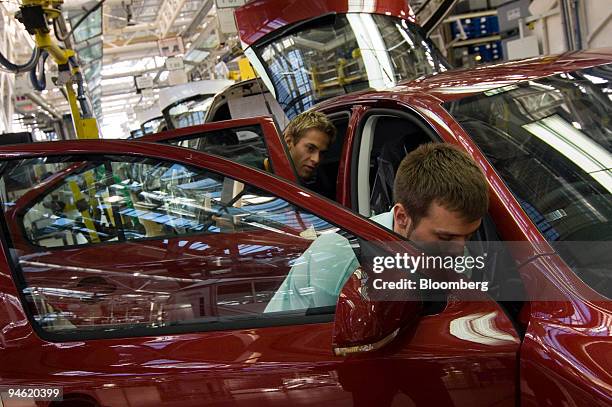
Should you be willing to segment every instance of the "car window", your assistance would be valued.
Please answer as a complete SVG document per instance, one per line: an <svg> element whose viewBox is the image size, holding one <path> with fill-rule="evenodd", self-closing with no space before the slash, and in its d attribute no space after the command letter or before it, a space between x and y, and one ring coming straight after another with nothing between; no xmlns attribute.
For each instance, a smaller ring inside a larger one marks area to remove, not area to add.
<svg viewBox="0 0 612 407"><path fill-rule="evenodd" d="M20 225L25 232L24 236L31 244L43 247L52 247L74 245L117 240L117 229L112 215L111 192L108 182L105 169L103 165L80 168L73 168L63 171L67 176L49 193L45 194L38 199L21 216ZM48 183L52 183L55 177L51 176Z"/></svg>
<svg viewBox="0 0 612 407"><path fill-rule="evenodd" d="M264 163L269 156L261 126L257 125L232 128L228 128L200 133L193 134L187 137L163 141L161 141L169 144L192 149L223 157L239 163L260 169L265 169ZM273 167L270 159L269 167Z"/></svg>
<svg viewBox="0 0 612 407"><path fill-rule="evenodd" d="M153 134L162 130L163 127L166 126L165 119L162 117L157 117L147 121L143 123L141 128L142 134L134 137L139 137L148 134Z"/></svg>
<svg viewBox="0 0 612 407"><path fill-rule="evenodd" d="M33 320L49 339L71 340L175 332L210 330L316 322L332 318L337 298L344 282L359 266L359 242L353 235L286 201L265 191L216 173L171 162L124 156L100 156L81 161L75 158L15 160L6 165L1 180L3 185L15 175L24 173L43 174L54 172L50 177L33 179L32 188L8 194L3 186L4 220L10 236L9 247L21 283L20 287ZM59 160L64 168L56 172Z"/></svg>
<svg viewBox="0 0 612 407"><path fill-rule="evenodd" d="M290 119L321 101L337 96L371 88L378 89L391 87L401 81L414 79L420 76L446 70L446 63L429 40L425 38L414 23L388 15L350 12L325 15L293 29L278 37L271 37L269 42L264 40L254 46L257 56L266 68L266 73L274 89L278 102Z"/></svg>
<svg viewBox="0 0 612 407"><path fill-rule="evenodd" d="M196 125L204 124L207 111L213 102L214 94L204 94L202 95L198 95L176 103L165 110L165 119L171 127L176 129Z"/></svg>
<svg viewBox="0 0 612 407"><path fill-rule="evenodd" d="M612 262L609 242L612 238L612 133L610 125L612 106L612 64L520 83L445 104L447 108L470 135L505 182L529 217L545 238L553 244L561 256L585 282L606 296L612 299L612 274L609 266Z"/></svg>

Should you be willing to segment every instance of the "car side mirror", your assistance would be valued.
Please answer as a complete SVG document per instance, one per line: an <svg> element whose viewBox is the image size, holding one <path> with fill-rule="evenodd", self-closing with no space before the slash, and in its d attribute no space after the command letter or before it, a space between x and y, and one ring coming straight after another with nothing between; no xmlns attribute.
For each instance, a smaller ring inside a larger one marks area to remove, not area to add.
<svg viewBox="0 0 612 407"><path fill-rule="evenodd" d="M423 307L420 298L403 298L402 300L382 301L372 299L368 292L368 275L359 267L347 281L340 292L337 302L332 339L332 345L335 355L339 356L374 351L382 348L394 340L402 330L411 328L418 322Z"/></svg>

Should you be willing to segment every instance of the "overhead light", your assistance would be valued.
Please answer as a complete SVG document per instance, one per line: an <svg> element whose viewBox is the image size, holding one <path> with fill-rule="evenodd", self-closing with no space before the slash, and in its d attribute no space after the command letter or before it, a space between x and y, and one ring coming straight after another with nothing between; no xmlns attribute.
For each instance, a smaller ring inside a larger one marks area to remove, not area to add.
<svg viewBox="0 0 612 407"><path fill-rule="evenodd" d="M583 74L583 76L594 84L606 84L609 82L608 80L597 76L585 74Z"/></svg>
<svg viewBox="0 0 612 407"><path fill-rule="evenodd" d="M203 61L209 54L210 56L210 52L202 50L194 49L190 49L185 56L185 60L190 62L199 63Z"/></svg>

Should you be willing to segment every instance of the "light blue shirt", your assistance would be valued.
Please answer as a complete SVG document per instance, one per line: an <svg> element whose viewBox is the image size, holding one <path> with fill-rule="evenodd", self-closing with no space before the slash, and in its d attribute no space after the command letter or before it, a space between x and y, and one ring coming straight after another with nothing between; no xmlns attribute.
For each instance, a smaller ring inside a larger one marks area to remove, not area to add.
<svg viewBox="0 0 612 407"><path fill-rule="evenodd" d="M266 307L264 313L291 311L330 306L335 306L340 292L345 283L352 274L360 265L353 249L348 239L336 233L326 233L317 237L306 251L298 258L294 262L287 276ZM392 230L393 226L393 212L388 212L373 216L371 220L383 226Z"/></svg>

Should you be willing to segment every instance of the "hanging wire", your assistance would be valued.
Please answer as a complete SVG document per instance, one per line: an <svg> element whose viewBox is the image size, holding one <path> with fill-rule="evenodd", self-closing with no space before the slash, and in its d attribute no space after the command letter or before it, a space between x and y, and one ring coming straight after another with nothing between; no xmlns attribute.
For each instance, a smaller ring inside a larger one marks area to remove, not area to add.
<svg viewBox="0 0 612 407"><path fill-rule="evenodd" d="M20 73L29 71L33 69L36 65L41 55L41 51L38 47L34 47L30 60L24 64L16 64L10 61L0 52L0 60L1 70L12 73Z"/></svg>
<svg viewBox="0 0 612 407"><path fill-rule="evenodd" d="M43 50L38 62L30 72L30 80L35 90L40 91L45 90L46 86L46 75L44 66L47 59L49 55L46 51ZM41 76L39 80L38 73L39 67L40 67Z"/></svg>

